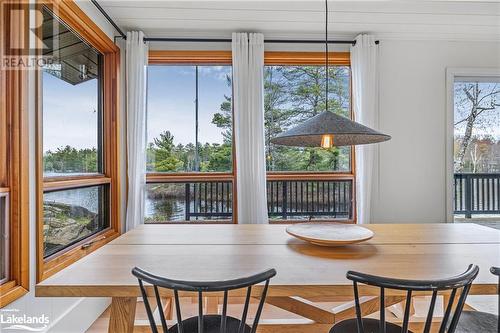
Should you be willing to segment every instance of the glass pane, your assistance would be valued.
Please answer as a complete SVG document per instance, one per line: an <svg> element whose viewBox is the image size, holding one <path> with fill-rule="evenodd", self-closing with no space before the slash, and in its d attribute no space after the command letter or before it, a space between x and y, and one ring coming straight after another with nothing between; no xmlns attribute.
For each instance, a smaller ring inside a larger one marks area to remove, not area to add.
<svg viewBox="0 0 500 333"><path fill-rule="evenodd" d="M8 234L8 228L7 205L7 195L0 195L0 283L8 280L9 251Z"/></svg>
<svg viewBox="0 0 500 333"><path fill-rule="evenodd" d="M500 215L500 157L500 77L478 78L458 78L454 84L454 194L454 212L456 221L475 222L487 223L491 220L497 220Z"/></svg>
<svg viewBox="0 0 500 333"><path fill-rule="evenodd" d="M265 91L265 100L264 104L265 112L266 158L268 171L351 171L350 147L343 147L327 149L319 148L305 148L281 146L272 144L270 140L278 134L287 130L320 113L325 110L325 68L320 66L266 66L264 87ZM336 113L350 118L350 70L348 66L335 66L330 68L329 95L329 110Z"/></svg>
<svg viewBox="0 0 500 333"><path fill-rule="evenodd" d="M148 125L147 171L152 172L230 172L232 168L232 147L231 66L148 66ZM198 98L198 109L196 102Z"/></svg>
<svg viewBox="0 0 500 333"><path fill-rule="evenodd" d="M43 203L44 223L44 228L43 232L44 240L44 256L47 257L79 241L105 229L109 226L108 207L108 196L107 185L56 191L44 193Z"/></svg>
<svg viewBox="0 0 500 333"><path fill-rule="evenodd" d="M146 191L146 202L145 223L152 223L209 220L232 220L232 181L221 181L219 182L168 183L157 183L147 184Z"/></svg>
<svg viewBox="0 0 500 333"><path fill-rule="evenodd" d="M57 21L50 12L44 9L44 20L43 24L44 42L47 46L44 55L53 61L49 64L44 66L42 72L43 130L43 158L44 176L57 176L94 173L102 172L101 131L101 104L100 100L102 56L63 24Z"/></svg>

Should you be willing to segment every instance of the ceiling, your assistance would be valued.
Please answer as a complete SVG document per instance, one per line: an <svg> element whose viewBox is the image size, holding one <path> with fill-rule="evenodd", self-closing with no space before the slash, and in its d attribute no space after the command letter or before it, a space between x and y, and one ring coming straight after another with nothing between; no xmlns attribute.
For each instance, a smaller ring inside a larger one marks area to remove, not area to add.
<svg viewBox="0 0 500 333"><path fill-rule="evenodd" d="M313 39L322 38L324 33L324 2L316 0L302 1L209 1L173 1L165 0L149 1L99 0L100 4L123 30L142 30L149 37L230 37L230 33L236 31L250 31L263 32L267 38L309 38ZM378 38L397 39L487 40L500 41L500 0L490 1L329 1L329 31L333 38L351 38L362 31L375 34Z"/></svg>

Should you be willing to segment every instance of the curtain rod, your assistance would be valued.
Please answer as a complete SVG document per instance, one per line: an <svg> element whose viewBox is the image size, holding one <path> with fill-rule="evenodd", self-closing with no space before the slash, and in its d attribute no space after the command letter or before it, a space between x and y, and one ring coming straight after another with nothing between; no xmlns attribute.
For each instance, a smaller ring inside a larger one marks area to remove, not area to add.
<svg viewBox="0 0 500 333"><path fill-rule="evenodd" d="M149 37L145 37L143 41L152 42L212 42L229 43L233 40L229 38L179 38ZM326 42L323 40L314 40L302 39L298 40L278 39L269 39L264 41L266 43L279 43L302 44L323 44ZM355 45L357 41L353 40L329 40L328 43L331 44L348 44ZM374 44L379 44L378 39Z"/></svg>
<svg viewBox="0 0 500 333"><path fill-rule="evenodd" d="M216 42L229 43L233 41L229 38L174 38L152 37L149 38L145 37L143 41L156 42ZM97 0L90 0L94 5L103 15L107 20L116 30L121 35L114 38L122 38L126 40L126 35L121 29L100 5ZM274 39L265 40L265 43L276 43L305 44L323 44L326 42L323 40L307 40L309 39L300 40ZM355 45L357 41L353 40L329 40L328 43L331 44L348 44ZM379 40L375 40L375 44L379 44Z"/></svg>

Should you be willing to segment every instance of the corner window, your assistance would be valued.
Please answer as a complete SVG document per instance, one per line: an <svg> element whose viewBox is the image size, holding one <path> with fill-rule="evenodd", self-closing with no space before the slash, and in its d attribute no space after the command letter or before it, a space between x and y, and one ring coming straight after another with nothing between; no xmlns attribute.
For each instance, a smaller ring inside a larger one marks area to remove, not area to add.
<svg viewBox="0 0 500 333"><path fill-rule="evenodd" d="M91 31L79 25L70 26L47 7L43 7L43 39L46 46L42 54L52 60L38 72L39 95L38 100L38 152L39 175L38 192L38 231L41 242L38 246L38 280L42 280L117 236L119 232L119 204L117 160L118 149L116 105L116 82L118 47L101 31ZM67 17L84 15L76 6L62 16Z"/></svg>

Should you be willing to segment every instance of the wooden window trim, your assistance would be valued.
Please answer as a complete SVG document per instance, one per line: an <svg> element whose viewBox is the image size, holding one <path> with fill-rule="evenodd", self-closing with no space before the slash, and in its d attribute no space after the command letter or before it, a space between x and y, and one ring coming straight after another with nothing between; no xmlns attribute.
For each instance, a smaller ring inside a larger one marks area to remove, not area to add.
<svg viewBox="0 0 500 333"><path fill-rule="evenodd" d="M101 247L120 235L121 231L120 224L119 142L118 91L120 50L113 42L78 6L74 1L47 0L38 2L39 6L45 5L52 9L55 8L55 15L66 24L103 55L103 135L105 139L103 143L103 174L94 174L78 176L60 177L43 177L42 114L42 106L40 102L41 90L41 78L40 71L37 71L36 89L38 98L36 99L37 119L37 133L36 138L37 156L36 160L37 206L37 282L40 282ZM62 251L52 256L44 259L43 242L43 191L50 191L72 189L107 184L110 191L109 209L110 227L84 239Z"/></svg>
<svg viewBox="0 0 500 333"><path fill-rule="evenodd" d="M223 64L232 65L232 55L231 51L213 51L149 50L149 64L154 65L178 64L205 65ZM353 146L351 149L351 171L343 172L292 172L288 171L272 172L267 172L267 180L352 180L353 184L353 207L356 207L356 196L355 185L356 181L355 170L355 150ZM172 182L233 180L233 194L236 194L236 159L233 157L233 173L147 173L146 178L148 183L168 183ZM294 52L266 51L264 55L264 65L325 65L325 52ZM350 66L350 52L330 52L328 58L331 65L346 66ZM353 218L344 222L346 223L356 223L357 219L356 214L356 209L353 210ZM352 105L352 88L351 91L351 117L354 117ZM235 156L234 147L233 143L233 156ZM233 213L238 211L233 207L233 211ZM232 218L236 224L236 218Z"/></svg>
<svg viewBox="0 0 500 333"><path fill-rule="evenodd" d="M28 136L27 91L27 70L1 70L0 81L0 123L6 124L5 128L0 128L3 133L0 136L0 160L6 163L0 163L0 192L9 194L9 231L10 235L9 272L9 280L0 286L0 309L29 292L29 221ZM9 20L2 20L0 35L27 41L28 31L22 22L9 22ZM8 17L1 7L0 14L4 18ZM28 22L28 15L27 10L24 23ZM1 55L5 54L2 42Z"/></svg>

